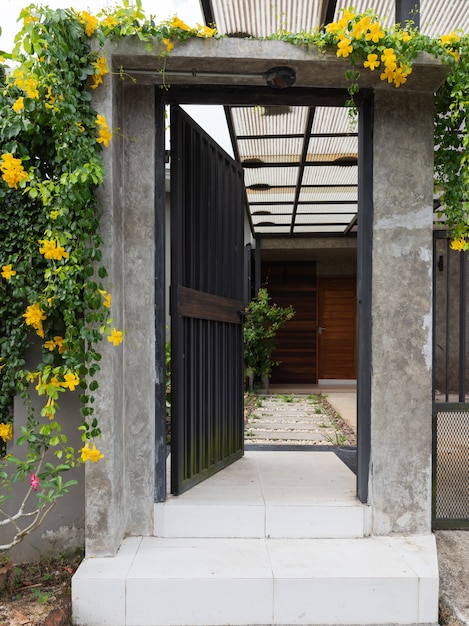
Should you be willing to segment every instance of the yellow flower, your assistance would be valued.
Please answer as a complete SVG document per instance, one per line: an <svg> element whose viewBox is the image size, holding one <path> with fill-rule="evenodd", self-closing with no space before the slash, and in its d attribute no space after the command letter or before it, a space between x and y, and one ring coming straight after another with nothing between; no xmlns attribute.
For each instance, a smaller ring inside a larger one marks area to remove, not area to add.
<svg viewBox="0 0 469 626"><path fill-rule="evenodd" d="M32 383L33 382L35 381L36 377L40 376L39 372L28 372L26 376L27 381Z"/></svg>
<svg viewBox="0 0 469 626"><path fill-rule="evenodd" d="M90 88L94 89L97 88L103 81L101 77L109 72L106 62L106 57L100 57L92 64L96 69L96 71L92 78L93 78L93 83Z"/></svg>
<svg viewBox="0 0 469 626"><path fill-rule="evenodd" d="M394 66L393 70L395 66L396 56L393 48L385 48L381 57L381 59L387 68L389 66Z"/></svg>
<svg viewBox="0 0 469 626"><path fill-rule="evenodd" d="M36 99L39 98L39 93L37 88L38 84L38 81L34 78L29 78L24 81L24 85L23 88L27 93L28 97L32 99Z"/></svg>
<svg viewBox="0 0 469 626"><path fill-rule="evenodd" d="M374 71L374 69L379 67L380 63L379 59L377 54L370 53L369 55L368 53L367 59L364 63L364 67L367 68L367 67L372 71Z"/></svg>
<svg viewBox="0 0 469 626"><path fill-rule="evenodd" d="M339 29L345 30L348 26L348 23L354 19L355 15L352 10L344 10L343 13L342 17L339 19L338 24Z"/></svg>
<svg viewBox="0 0 469 626"><path fill-rule="evenodd" d="M207 26L203 26L197 23L198 32L198 36L210 38L211 37L213 37L216 32L216 28L211 28Z"/></svg>
<svg viewBox="0 0 469 626"><path fill-rule="evenodd" d="M44 343L44 347L51 351L53 351L57 346L59 354L62 354L65 350L65 343L64 339L60 336L55 336L53 340L49 340ZM60 386L60 382L59 384L56 386Z"/></svg>
<svg viewBox="0 0 469 626"><path fill-rule="evenodd" d="M118 23L117 19L112 15L108 15L102 22L102 26L109 29L113 29Z"/></svg>
<svg viewBox="0 0 469 626"><path fill-rule="evenodd" d="M465 238L461 237L460 239L453 239L450 246L452 250L459 251L463 251L466 244Z"/></svg>
<svg viewBox="0 0 469 626"><path fill-rule="evenodd" d="M57 241L53 240L39 240L39 243L42 244L38 251L47 259L60 260L65 259L69 257L69 253L65 251L65 250Z"/></svg>
<svg viewBox="0 0 469 626"><path fill-rule="evenodd" d="M178 28L182 30L189 31L194 30L176 16L174 16L171 21L171 28Z"/></svg>
<svg viewBox="0 0 469 626"><path fill-rule="evenodd" d="M116 328L113 328L111 333L109 334L107 338L109 342L114 344L112 345L116 346L123 342L123 332L121 331L117 331Z"/></svg>
<svg viewBox="0 0 469 626"><path fill-rule="evenodd" d="M39 21L39 18L35 16L32 16L30 13L24 17L23 22L24 26Z"/></svg>
<svg viewBox="0 0 469 626"><path fill-rule="evenodd" d="M104 57L99 57L93 64L93 66L97 69L97 73L103 75L109 72L107 65L106 58Z"/></svg>
<svg viewBox="0 0 469 626"><path fill-rule="evenodd" d="M368 29L371 22L371 16L365 16L357 22L353 23L352 29L349 34L355 39L360 39L364 35L365 35Z"/></svg>
<svg viewBox="0 0 469 626"><path fill-rule="evenodd" d="M403 85L406 81L408 76L412 71L412 67L407 67L400 62L400 65L394 69L393 81L397 89L402 83Z"/></svg>
<svg viewBox="0 0 469 626"><path fill-rule="evenodd" d="M394 73L393 81L397 89L400 85L405 83L407 79L406 77L405 68L404 68L401 63L400 67L396 68L395 72Z"/></svg>
<svg viewBox="0 0 469 626"><path fill-rule="evenodd" d="M64 381L65 382L61 383L62 387L67 388L71 391L74 391L76 386L79 384L79 378L77 374L72 372L68 372L68 373L64 375Z"/></svg>
<svg viewBox="0 0 469 626"><path fill-rule="evenodd" d="M104 454L103 454L97 449L94 443L92 449L89 448L89 444L87 442L81 450L81 458L82 462L86 462L86 461L90 460L94 463L99 461L100 459L104 458Z"/></svg>
<svg viewBox="0 0 469 626"><path fill-rule="evenodd" d="M102 143L107 148L112 137L112 134L109 129L107 123L105 116L98 114L97 113L96 124L99 128L98 132L99 136L96 140L98 143Z"/></svg>
<svg viewBox="0 0 469 626"><path fill-rule="evenodd" d="M59 336L54 336L54 340L55 344L57 347L59 354L63 354L63 353L65 350L65 341L63 337Z"/></svg>
<svg viewBox="0 0 469 626"><path fill-rule="evenodd" d="M384 70L380 75L380 79L383 81L387 79L388 83L393 83L394 80L395 68L391 66L386 66Z"/></svg>
<svg viewBox="0 0 469 626"><path fill-rule="evenodd" d="M342 27L336 22L332 22L326 25L326 32L330 33L335 34L341 30L342 30Z"/></svg>
<svg viewBox="0 0 469 626"><path fill-rule="evenodd" d="M78 16L79 21L85 26L85 34L89 37L91 37L98 26L98 19L94 16L92 16L89 12L85 11L81 11Z"/></svg>
<svg viewBox="0 0 469 626"><path fill-rule="evenodd" d="M403 42L405 43L409 42L412 38L414 36L407 31L401 31L401 37Z"/></svg>
<svg viewBox="0 0 469 626"><path fill-rule="evenodd" d="M110 309L111 307L111 303L112 295L104 290L99 290L99 292L102 296L104 300L103 301L103 306Z"/></svg>
<svg viewBox="0 0 469 626"><path fill-rule="evenodd" d="M61 214L61 210L52 210L49 215L52 220L56 220Z"/></svg>
<svg viewBox="0 0 469 626"><path fill-rule="evenodd" d="M75 124L78 128L80 132L84 132L85 131L85 127L84 127L82 122L75 122Z"/></svg>
<svg viewBox="0 0 469 626"><path fill-rule="evenodd" d="M350 39L344 37L338 42L337 46L338 50L337 49L336 55L339 57L347 58L353 50Z"/></svg>
<svg viewBox="0 0 469 626"><path fill-rule="evenodd" d="M42 416L46 416L51 420L54 418L56 410L55 404L55 400L49 396L46 404L42 410L41 413Z"/></svg>
<svg viewBox="0 0 469 626"><path fill-rule="evenodd" d="M41 309L39 303L35 303L28 306L23 316L25 318L26 324L32 326L40 337L44 337L44 333L42 325L42 321L46 320L46 316Z"/></svg>
<svg viewBox="0 0 469 626"><path fill-rule="evenodd" d="M381 25L377 22L372 24L368 28L368 32L366 35L366 40L369 41L371 40L374 43L378 43L380 39L382 39L385 35L384 31L381 29Z"/></svg>
<svg viewBox="0 0 469 626"><path fill-rule="evenodd" d="M25 171L21 159L15 158L10 152L2 155L2 162L0 165L0 170L2 173L2 177L10 188L18 189L18 184L24 181L28 180L28 175Z"/></svg>
<svg viewBox="0 0 469 626"><path fill-rule="evenodd" d="M54 106L56 99L57 98L52 95L52 88L50 85L47 89L46 95L46 99L49 101L45 104L46 108L52 109L56 111L58 110L56 106Z"/></svg>
<svg viewBox="0 0 469 626"><path fill-rule="evenodd" d="M99 85L103 83L103 81L102 76L98 74L94 74L92 77L93 82L92 83L90 87L92 89L96 89Z"/></svg>
<svg viewBox="0 0 469 626"><path fill-rule="evenodd" d="M162 40L166 47L166 48L167 51L171 51L174 47L174 45L169 39L165 38L162 39Z"/></svg>
<svg viewBox="0 0 469 626"><path fill-rule="evenodd" d="M12 107L15 112L18 113L24 108L24 97L20 96L15 102Z"/></svg>
<svg viewBox="0 0 469 626"><path fill-rule="evenodd" d="M458 43L460 40L459 36L453 31L452 31L448 34L444 35L441 37L441 41L443 45L452 45Z"/></svg>
<svg viewBox="0 0 469 626"><path fill-rule="evenodd" d="M0 438L5 442L8 440L12 439L13 435L12 423L0 423Z"/></svg>
<svg viewBox="0 0 469 626"><path fill-rule="evenodd" d="M15 275L16 275L16 271L12 269L12 265L10 264L2 266L2 270L1 274L4 279L9 280Z"/></svg>

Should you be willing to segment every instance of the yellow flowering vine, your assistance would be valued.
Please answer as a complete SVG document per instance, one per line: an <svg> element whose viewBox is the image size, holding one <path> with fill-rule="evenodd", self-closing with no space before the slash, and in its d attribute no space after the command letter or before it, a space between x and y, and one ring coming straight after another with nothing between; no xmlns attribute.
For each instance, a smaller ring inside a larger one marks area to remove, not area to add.
<svg viewBox="0 0 469 626"><path fill-rule="evenodd" d="M112 297L108 290L106 269L101 262L101 241L95 188L101 184L104 176L102 151L110 146L114 133L104 115L93 109L90 91L99 89L110 69L100 47L106 40L135 36L150 50L157 42L162 58L170 53L176 45L189 39L219 37L215 29L199 24L193 28L176 16L157 24L143 14L140 0L123 0L123 4L92 15L89 11L60 10L30 6L21 12L22 25L13 53L0 53L0 261L0 482L7 490L16 481L24 480L38 497L41 520L49 507L74 484L63 480L62 474L79 462L97 462L105 456L95 445L102 433L92 405L98 384L95 379L102 358L99 345L120 346L125 335L111 319ZM435 176L455 250L468 249L469 230L466 212L466 191L469 183L468 150L469 43L467 37L453 31L433 41L408 26L385 29L373 10L359 14L347 7L336 21L312 33L291 34L283 30L271 37L297 44L317 46L342 60L349 84L350 104L359 89L360 72L375 72L379 79L397 89L411 79L412 63L421 51L429 52L451 68L448 80L437 96ZM83 445L77 451L69 445L61 427L60 396L64 394L78 393L82 403L80 430ZM28 408L28 422L18 435L17 444L27 447L26 462L7 454L7 446L14 433L13 397L20 394ZM28 350L34 343L41 353L38 362L30 363ZM56 456L57 463L43 463L46 448ZM30 397L38 395L42 407L37 415ZM0 491L0 505L8 496ZM96 38L91 47L89 37Z"/></svg>

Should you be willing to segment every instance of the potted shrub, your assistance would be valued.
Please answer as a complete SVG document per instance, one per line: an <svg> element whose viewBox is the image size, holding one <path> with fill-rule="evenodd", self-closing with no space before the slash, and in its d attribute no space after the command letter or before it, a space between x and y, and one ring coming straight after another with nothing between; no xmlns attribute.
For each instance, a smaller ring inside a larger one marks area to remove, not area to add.
<svg viewBox="0 0 469 626"><path fill-rule="evenodd" d="M252 299L246 309L246 315L244 327L244 350L245 372L249 380L249 386L252 391L254 378L260 378L266 387L273 367L279 363L272 360L272 353L275 348L277 331L283 327L286 322L294 316L295 312L291 306L284 308L270 303L271 299L266 288L261 288L256 297Z"/></svg>

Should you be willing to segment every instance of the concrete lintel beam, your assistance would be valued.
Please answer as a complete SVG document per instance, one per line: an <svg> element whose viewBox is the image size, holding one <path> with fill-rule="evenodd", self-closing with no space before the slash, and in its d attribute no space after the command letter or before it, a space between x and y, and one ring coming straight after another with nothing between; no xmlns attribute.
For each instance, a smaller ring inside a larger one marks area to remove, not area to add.
<svg viewBox="0 0 469 626"><path fill-rule="evenodd" d="M133 37L116 43L107 43L105 50L107 56L112 58L113 71L121 71L123 79L130 76L142 84L237 85L262 86L266 84L264 74L273 67L287 65L296 71L295 87L333 88L346 89L350 84L345 77L345 73L351 66L349 60L338 58L333 51L322 53L313 47L297 46L281 41L241 39L195 39L179 44L166 56L161 56L165 51L163 44L155 41L152 50L148 51L143 43ZM414 63L412 73L405 84L400 87L399 91L435 92L445 79L448 70L430 54L421 53ZM361 68L360 87L381 90L396 90L394 86L380 80L380 72Z"/></svg>

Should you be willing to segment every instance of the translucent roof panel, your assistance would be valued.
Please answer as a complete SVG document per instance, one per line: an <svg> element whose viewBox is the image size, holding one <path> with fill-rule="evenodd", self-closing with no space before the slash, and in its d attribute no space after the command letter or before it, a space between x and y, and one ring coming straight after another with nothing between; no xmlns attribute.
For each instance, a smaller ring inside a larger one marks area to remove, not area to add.
<svg viewBox="0 0 469 626"><path fill-rule="evenodd" d="M292 32L299 32L303 30L311 30L320 22L320 13L322 6L322 0L302 0L298 2L291 0L238 0L213 0L212 4L217 28L222 34L246 33L254 37L259 37L274 33L280 30L288 30Z"/></svg>
<svg viewBox="0 0 469 626"><path fill-rule="evenodd" d="M358 142L357 129L346 108L326 107L290 106L282 100L282 105L270 106L259 105L226 107L236 159L243 165L247 199L255 233L261 236L275 236L315 234L356 234L355 222L358 203ZM392 27L395 22L395 0L356 0L352 3L340 3L327 0L200 0L206 17L209 13L220 33L238 36L266 37L281 30L293 32L311 31L320 26L327 16L329 20L339 20L342 7L352 5L357 13L365 11L372 7L386 27ZM420 0L420 30L433 37L455 30L469 31L469 0Z"/></svg>
<svg viewBox="0 0 469 626"><path fill-rule="evenodd" d="M257 167L255 168L246 168L244 177L246 187L260 184L274 186L296 186L298 175L298 167Z"/></svg>
<svg viewBox="0 0 469 626"><path fill-rule="evenodd" d="M297 210L298 215L302 214L306 214L323 213L329 215L333 214L350 213L356 213L357 205L355 204L314 205L310 204L299 204Z"/></svg>
<svg viewBox="0 0 469 626"><path fill-rule="evenodd" d="M308 111L307 107L289 106L255 106L251 107L232 107L231 111L235 133L241 138L244 136L262 137L283 134L288 134L303 133L306 121Z"/></svg>

